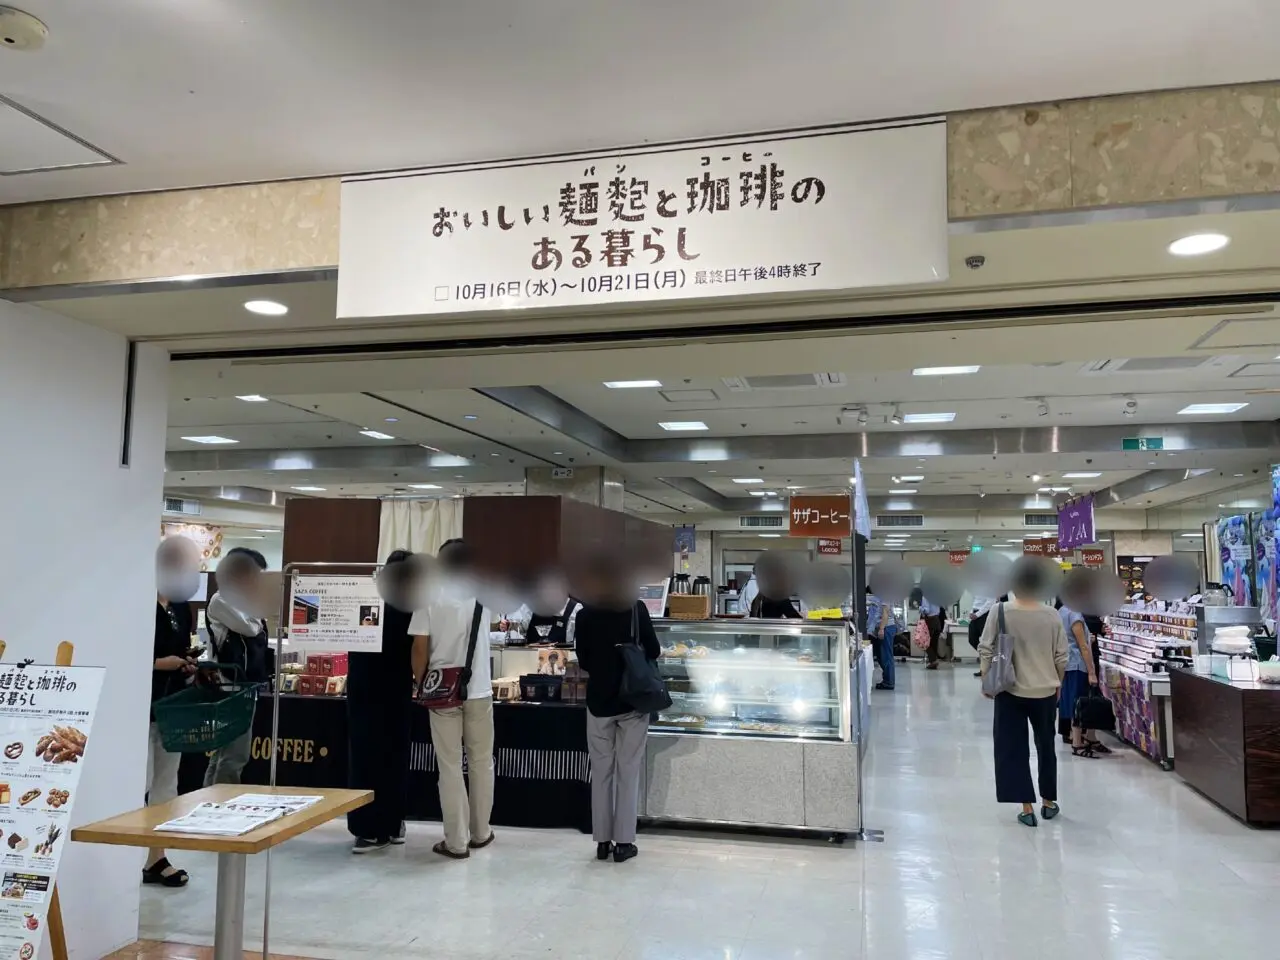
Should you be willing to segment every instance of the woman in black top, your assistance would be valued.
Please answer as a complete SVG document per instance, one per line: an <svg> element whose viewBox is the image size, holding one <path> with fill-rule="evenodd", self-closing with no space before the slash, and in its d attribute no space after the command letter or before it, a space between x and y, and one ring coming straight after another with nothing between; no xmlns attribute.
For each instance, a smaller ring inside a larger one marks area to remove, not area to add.
<svg viewBox="0 0 1280 960"><path fill-rule="evenodd" d="M606 860L611 855L618 864L634 857L639 853L635 844L640 776L650 715L637 711L620 696L624 662L617 646L637 642L651 661L660 658L660 647L646 607L635 598L623 565L612 558L598 558L590 567L583 583L584 606L576 613L575 644L579 665L587 672L587 736L591 770L593 836L597 844L597 859Z"/></svg>
<svg viewBox="0 0 1280 960"><path fill-rule="evenodd" d="M752 601L748 613L748 617L762 619L803 619L790 599L793 587L791 574L786 559L775 553L765 553L758 558L755 569L759 591Z"/></svg>

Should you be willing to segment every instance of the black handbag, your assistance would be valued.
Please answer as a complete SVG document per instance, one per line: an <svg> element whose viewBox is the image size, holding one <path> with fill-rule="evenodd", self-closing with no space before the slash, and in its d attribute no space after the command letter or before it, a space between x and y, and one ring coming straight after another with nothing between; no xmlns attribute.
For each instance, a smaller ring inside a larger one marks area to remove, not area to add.
<svg viewBox="0 0 1280 960"><path fill-rule="evenodd" d="M1102 695L1099 686L1089 686L1076 700L1073 713L1074 725L1085 730L1114 732L1116 728L1116 721L1114 709L1109 699Z"/></svg>
<svg viewBox="0 0 1280 960"><path fill-rule="evenodd" d="M622 659L622 670L619 697L638 713L653 714L672 707L672 700L655 661L648 659L638 634L638 601L632 612L632 635L629 642L618 644L617 648Z"/></svg>

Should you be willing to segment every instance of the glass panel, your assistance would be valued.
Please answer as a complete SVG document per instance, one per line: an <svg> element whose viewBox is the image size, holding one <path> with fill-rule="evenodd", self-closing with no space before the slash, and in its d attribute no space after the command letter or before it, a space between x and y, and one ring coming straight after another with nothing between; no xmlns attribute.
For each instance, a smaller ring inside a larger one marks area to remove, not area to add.
<svg viewBox="0 0 1280 960"><path fill-rule="evenodd" d="M837 678L840 634L794 628L764 628L760 631L712 629L706 622L666 622L655 625L663 652L659 665L673 699L673 706L659 715L656 728L692 732L814 739L841 739L840 693Z"/></svg>

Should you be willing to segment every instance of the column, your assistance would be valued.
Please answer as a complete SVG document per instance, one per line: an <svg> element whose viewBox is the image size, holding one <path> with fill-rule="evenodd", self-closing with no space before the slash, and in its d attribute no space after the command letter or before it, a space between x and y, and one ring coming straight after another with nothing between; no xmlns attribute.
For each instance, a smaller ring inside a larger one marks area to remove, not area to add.
<svg viewBox="0 0 1280 960"><path fill-rule="evenodd" d="M0 301L0 443L6 467L0 513L0 636L7 642L6 659L52 663L60 640L75 643L74 664L106 664L107 673L73 814L78 824L106 818L143 802L156 593L155 554L160 535L167 400L167 353L161 348L138 346L131 357L125 338L33 307ZM68 844L57 878L70 955L98 958L137 938L140 853L134 849L64 842Z"/></svg>
<svg viewBox="0 0 1280 960"><path fill-rule="evenodd" d="M609 467L587 466L583 467L539 467L527 468L525 472L525 496L560 496L612 510L623 511L624 497L623 475Z"/></svg>

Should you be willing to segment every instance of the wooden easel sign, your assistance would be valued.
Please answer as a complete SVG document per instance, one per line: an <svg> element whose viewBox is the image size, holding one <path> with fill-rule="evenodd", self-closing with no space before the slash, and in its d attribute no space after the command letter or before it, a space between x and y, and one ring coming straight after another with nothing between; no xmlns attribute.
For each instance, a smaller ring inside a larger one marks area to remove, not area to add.
<svg viewBox="0 0 1280 960"><path fill-rule="evenodd" d="M92 740L93 721L105 675L105 667L72 667L73 647L67 643L59 645L55 665L45 665L24 661L0 665L0 957L34 960L47 929L54 960L66 960L67 947L55 882L62 856L69 842L71 814L78 797L80 778ZM4 643L0 640L0 658L4 653Z"/></svg>

